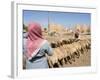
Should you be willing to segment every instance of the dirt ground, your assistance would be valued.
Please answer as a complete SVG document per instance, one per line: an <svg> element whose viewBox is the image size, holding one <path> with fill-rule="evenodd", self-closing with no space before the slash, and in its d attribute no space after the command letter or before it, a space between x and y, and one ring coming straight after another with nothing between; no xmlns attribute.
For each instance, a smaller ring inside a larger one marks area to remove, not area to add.
<svg viewBox="0 0 100 80"><path fill-rule="evenodd" d="M91 66L91 50L88 50L88 52L84 52L84 54L81 54L79 58L75 58L75 62L73 61L72 60L72 64L68 63L63 65L62 67L76 67L87 66ZM80 35L80 39L90 39L90 35ZM50 42L56 40L51 38L50 37L50 40L48 37L48 39ZM73 37L69 35L70 36L67 35L66 38L68 39ZM65 36L64 35L64 37L65 37ZM56 37L56 39L57 39L57 38Z"/></svg>
<svg viewBox="0 0 100 80"><path fill-rule="evenodd" d="M81 54L79 58L75 58L75 62L73 61L72 60L72 64L68 63L62 65L64 66L61 66L65 68L68 67L79 67L83 66L81 67L86 66L91 66L91 50L91 49L87 51L89 52L84 52L84 54ZM60 39L60 36L59 38L55 37L51 37L53 38L46 36L44 37L50 42L55 41ZM81 35L80 37L81 39L88 38L86 39L90 38L90 35ZM66 35L68 36L61 36L64 38L68 39L74 37L70 35ZM25 64L23 63L24 64L23 66L23 68Z"/></svg>
<svg viewBox="0 0 100 80"><path fill-rule="evenodd" d="M75 62L72 62L72 64L68 63L63 65L65 66L62 67L76 67L87 66L91 66L91 54L90 49L89 51L85 53L80 55L80 57L75 59Z"/></svg>

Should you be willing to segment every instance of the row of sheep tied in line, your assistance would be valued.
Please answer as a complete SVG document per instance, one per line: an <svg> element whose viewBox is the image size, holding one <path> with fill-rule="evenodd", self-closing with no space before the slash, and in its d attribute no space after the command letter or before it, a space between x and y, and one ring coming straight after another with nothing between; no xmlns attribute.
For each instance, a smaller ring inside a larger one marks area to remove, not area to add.
<svg viewBox="0 0 100 80"><path fill-rule="evenodd" d="M56 67L60 67L67 63L73 64L71 63L74 62L75 62L76 58L79 58L81 54L83 54L89 51L87 50L90 50L91 46L91 40L89 39L79 40L81 39L68 39L70 40L65 40L53 42L51 42L51 46L53 49L53 55L51 56L47 56L48 60L49 67L52 68Z"/></svg>

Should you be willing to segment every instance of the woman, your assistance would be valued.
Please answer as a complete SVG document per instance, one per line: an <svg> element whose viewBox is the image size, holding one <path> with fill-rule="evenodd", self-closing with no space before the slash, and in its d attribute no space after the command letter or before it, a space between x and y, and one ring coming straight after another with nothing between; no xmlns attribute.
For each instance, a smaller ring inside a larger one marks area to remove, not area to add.
<svg viewBox="0 0 100 80"><path fill-rule="evenodd" d="M42 37L42 33L41 26L39 24L35 23L31 23L30 25L29 23L28 30L28 35L26 45L26 50L25 54L26 58L26 69L42 68L50 68L48 66L47 57L44 55L47 54L50 56L52 55L52 49L47 41L48 40L46 40Z"/></svg>

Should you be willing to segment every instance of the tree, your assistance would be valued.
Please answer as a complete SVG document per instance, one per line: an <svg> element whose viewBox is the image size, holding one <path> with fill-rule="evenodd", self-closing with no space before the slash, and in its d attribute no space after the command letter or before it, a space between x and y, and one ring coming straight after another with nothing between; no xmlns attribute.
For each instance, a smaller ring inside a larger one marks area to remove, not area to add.
<svg viewBox="0 0 100 80"><path fill-rule="evenodd" d="M28 30L26 25L24 23L23 25L23 31L27 32Z"/></svg>

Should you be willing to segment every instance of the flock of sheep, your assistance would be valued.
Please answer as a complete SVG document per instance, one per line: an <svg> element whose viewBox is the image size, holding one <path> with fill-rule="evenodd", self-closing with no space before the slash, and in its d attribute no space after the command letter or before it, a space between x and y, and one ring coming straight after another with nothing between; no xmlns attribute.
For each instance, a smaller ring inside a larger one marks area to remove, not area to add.
<svg viewBox="0 0 100 80"><path fill-rule="evenodd" d="M76 59L80 57L80 55L85 54L89 49L90 51L91 45L91 40L89 39L81 39L83 40L79 39L67 39L69 40L64 39L63 40L53 41L51 42L51 46L53 49L53 55L51 56L47 56L48 60L49 67L52 68L61 67L65 64L70 63L68 64L72 64L73 61L74 63Z"/></svg>

